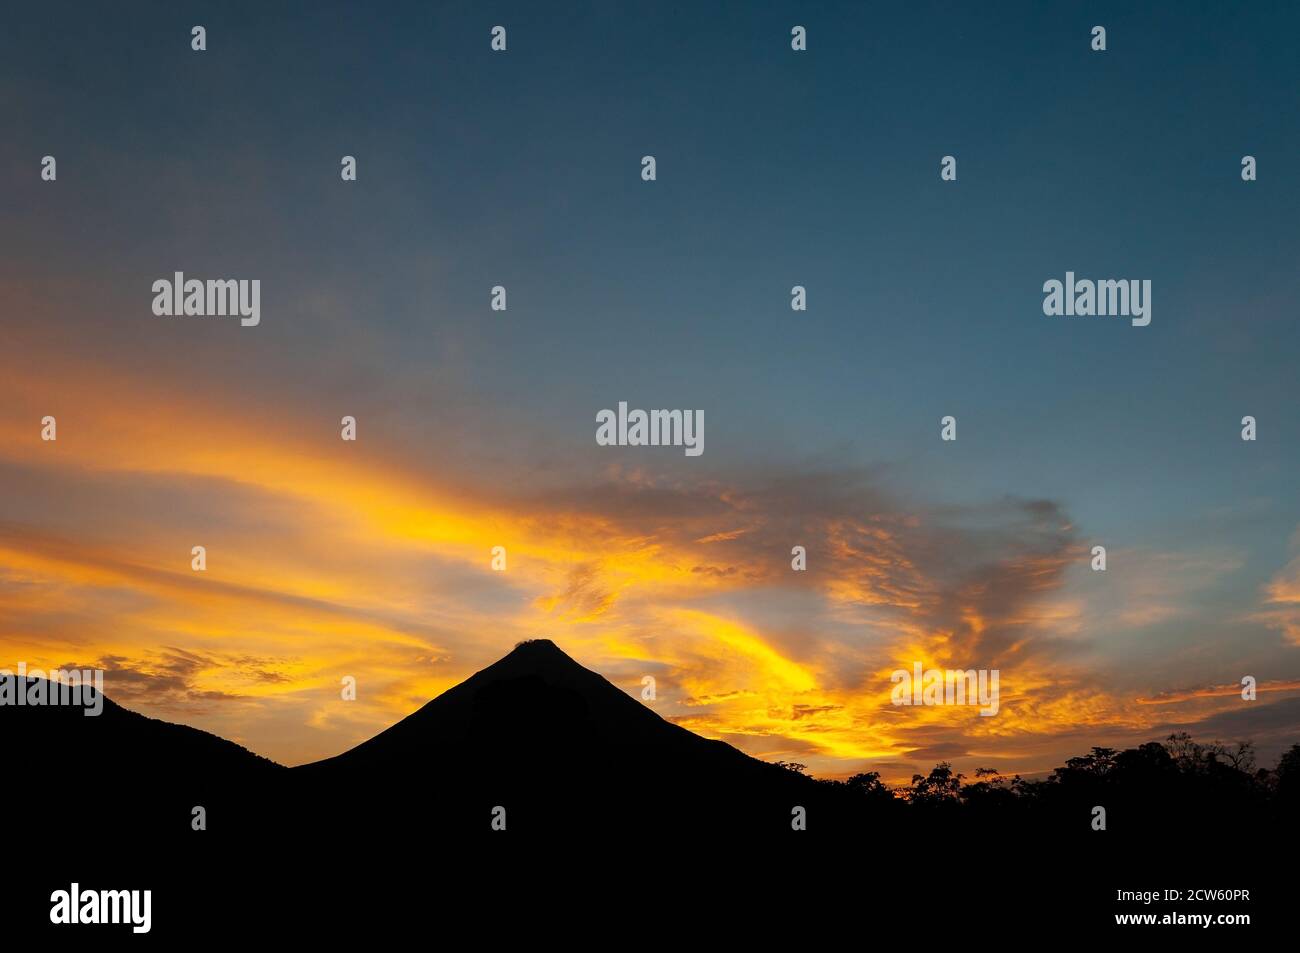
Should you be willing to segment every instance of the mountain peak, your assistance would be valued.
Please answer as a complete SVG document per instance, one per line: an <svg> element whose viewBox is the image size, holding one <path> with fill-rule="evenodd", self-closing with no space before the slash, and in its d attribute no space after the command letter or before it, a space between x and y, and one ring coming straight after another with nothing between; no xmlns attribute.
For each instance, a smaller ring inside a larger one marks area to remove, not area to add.
<svg viewBox="0 0 1300 953"><path fill-rule="evenodd" d="M482 674L491 674L496 676L538 674L549 673L556 676L577 671L587 672L578 662L566 653L552 639L538 638L518 642L512 650L487 668Z"/></svg>
<svg viewBox="0 0 1300 953"><path fill-rule="evenodd" d="M552 640L544 638L532 638L518 642L510 654L527 654L550 653L557 654L564 657L569 658Z"/></svg>

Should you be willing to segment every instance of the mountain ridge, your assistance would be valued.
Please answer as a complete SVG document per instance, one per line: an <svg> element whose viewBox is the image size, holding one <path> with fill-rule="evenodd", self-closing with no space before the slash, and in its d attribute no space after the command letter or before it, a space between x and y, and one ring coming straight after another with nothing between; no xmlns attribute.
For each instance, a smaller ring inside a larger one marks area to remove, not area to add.
<svg viewBox="0 0 1300 953"><path fill-rule="evenodd" d="M488 831L488 812L500 809L525 828L555 830L684 827L728 817L738 824L789 825L791 805L818 787L812 780L750 756L723 741L707 739L669 721L598 674L580 665L549 639L528 640L369 739L333 757L287 768L214 734L134 713L105 697L102 715L87 718L80 707L14 708L24 715L0 714L0 741L30 751L73 750L81 773L93 779L89 792L74 786L50 794L37 789L19 799L27 812L57 826L71 818L125 832L169 838L189 829L189 818L202 806L208 825L244 837L296 835L308 839L330 829L374 823L376 818L439 816L446 834Z"/></svg>

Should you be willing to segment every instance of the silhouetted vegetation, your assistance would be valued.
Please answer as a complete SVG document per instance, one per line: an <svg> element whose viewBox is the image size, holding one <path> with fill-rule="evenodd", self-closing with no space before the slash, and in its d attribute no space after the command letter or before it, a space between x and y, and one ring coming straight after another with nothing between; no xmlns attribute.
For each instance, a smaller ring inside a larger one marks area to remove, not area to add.
<svg viewBox="0 0 1300 953"><path fill-rule="evenodd" d="M1199 744L1185 732L1125 750L1094 746L1088 755L1072 758L1045 778L1030 781L1016 775L1009 778L990 768L978 768L973 779L955 771L950 762L940 762L927 775L915 774L908 785L889 788L874 771L844 780L816 780L819 785L836 793L843 803L891 815L899 822L923 822L929 826L1004 830L1049 827L1058 832L1091 831L1095 807L1106 809L1106 829L1140 834L1179 831L1189 838L1207 832L1294 828L1300 802L1300 743L1287 750L1273 769L1258 768L1252 742Z"/></svg>
<svg viewBox="0 0 1300 953"><path fill-rule="evenodd" d="M0 743L38 758L57 752L76 757L77 776L29 774L6 790L9 812L35 830L85 829L135 845L149 839L193 850L193 809L203 807L213 848L267 842L306 843L383 823L400 823L404 843L443 844L448 838L493 836L492 811L505 808L510 830L605 842L619 834L781 836L797 829L879 847L892 837L966 843L962 838L1028 836L1034 844L1085 837L1088 850L1192 843L1234 845L1255 834L1270 838L1295 831L1300 805L1300 744L1292 746L1272 769L1258 768L1252 744L1199 744L1185 733L1123 751L1100 746L1033 781L980 767L967 777L946 761L894 788L874 770L836 781L812 778L802 762L763 762L673 724L544 640L526 640L504 658L442 694L408 717L345 753L313 764L287 769L205 732L143 717L106 700L98 718L68 706L0 706ZM1105 809L1106 837L1095 835L1098 807Z"/></svg>

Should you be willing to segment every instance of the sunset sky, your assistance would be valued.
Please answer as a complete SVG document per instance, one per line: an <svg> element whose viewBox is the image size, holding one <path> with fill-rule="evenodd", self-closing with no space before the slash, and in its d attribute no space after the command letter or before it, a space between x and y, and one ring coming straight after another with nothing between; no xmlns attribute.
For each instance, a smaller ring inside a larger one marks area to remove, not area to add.
<svg viewBox="0 0 1300 953"><path fill-rule="evenodd" d="M532 4L411 4L382 11L159 3L151 16L28 6L7 15L0 56L0 665L104 667L108 696L130 708L211 731L288 765L329 757L365 740L530 637L545 637L638 698L644 674L657 678L656 711L694 731L829 777L876 769L894 781L943 761L1035 774L1098 745L1131 745L1187 729L1201 741L1254 739L1267 766L1300 735L1300 217L1297 8L1264 4L1237 18L1212 4L941 6L870 12L863 4L717 4L707 12L596 3L561 19ZM1066 274L1153 281L1152 322L1043 316L1042 283ZM595 445L596 413L622 401L633 407L703 409L705 452ZM153 315L151 284L173 275L261 280L261 322ZM890 671L926 666L1000 669L1001 709L892 707ZM1092 24L1108 26L1108 52L1088 50ZM789 50L792 24L808 26L808 52ZM508 27L508 53L488 50L494 24ZM939 159L957 156L958 181L940 182ZM208 51L190 51L192 25L208 27ZM357 157L358 182L340 181L341 156ZM789 309L794 284L808 287L808 312ZM1240 180L1244 154L1258 157L1259 181ZM958 441L940 441L939 419L957 417ZM1107 546L1108 571L1091 572L1089 550ZM808 571L791 571L791 546L807 546ZM496 284L508 287L508 312L488 309ZM358 418L358 441L340 440L341 416ZM40 181L42 156L57 157L58 181ZM207 547L208 571L190 571L192 546ZM645 154L658 159L658 182L639 179ZM1244 675L1259 679L1257 701L1239 698ZM1239 439L1246 414L1258 418L1258 441ZM41 441L43 416L57 417L58 441ZM508 570L491 571L492 547L507 548ZM357 678L357 701L340 700L343 676Z"/></svg>

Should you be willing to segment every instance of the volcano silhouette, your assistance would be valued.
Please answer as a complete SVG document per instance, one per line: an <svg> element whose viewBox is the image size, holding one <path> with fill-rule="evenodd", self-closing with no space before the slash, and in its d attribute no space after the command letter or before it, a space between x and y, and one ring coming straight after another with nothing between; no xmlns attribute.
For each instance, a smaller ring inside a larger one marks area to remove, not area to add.
<svg viewBox="0 0 1300 953"><path fill-rule="evenodd" d="M38 784L19 787L17 809L34 823L61 828L73 823L103 832L168 840L188 833L194 807L203 806L208 827L235 837L315 837L370 827L380 820L432 837L487 834L504 821L507 830L572 835L589 832L674 830L789 830L792 811L817 795L816 782L674 725L597 674L582 667L547 639L531 640L374 737L335 758L287 769L209 733L140 716L106 699L101 717L85 717L80 708L0 706L0 738L9 750L67 755L78 768L72 783L51 788Z"/></svg>
<svg viewBox="0 0 1300 953"><path fill-rule="evenodd" d="M697 765L768 769L772 766L757 762L725 743L707 740L669 722L597 674L579 665L549 640L539 639L519 644L510 654L449 690L397 724L340 756L299 769L305 773L352 770L405 770L424 761L459 763L483 759L486 770L490 763L515 763L519 760L557 762L570 758L598 758L604 765L623 760L643 767L642 759L650 759L655 767Z"/></svg>
<svg viewBox="0 0 1300 953"><path fill-rule="evenodd" d="M466 819L466 825L446 823L448 830L488 830L491 810L504 807L510 829L536 830L617 829L740 825L788 828L799 793L810 794L815 784L781 767L751 758L724 742L706 739L671 723L594 672L586 670L547 639L523 642L507 656L441 695L379 735L334 758L292 769L289 783L302 797L318 797L317 805L338 816L380 808Z"/></svg>
<svg viewBox="0 0 1300 953"><path fill-rule="evenodd" d="M211 734L147 718L105 700L101 717L85 717L79 708L0 706L0 737L11 768L0 782L0 812L23 843L19 908L46 920L51 892L78 883L157 888L157 916L190 933L227 917L242 928L254 916L279 924L305 908L330 915L367 910L356 898L374 892L374 909L432 910L439 918L497 892L522 870L528 893L542 886L539 917L551 916L593 883L612 890L616 909L630 898L659 898L685 863L749 886L763 866L809 878L853 860L855 875L837 881L856 904L863 869L910 888L917 877L897 878L923 843L948 871L976 859L990 842L1006 856L1063 856L1065 865L1026 864L1015 897L1048 904L1092 890L1090 903L1113 898L1118 871L1142 871L1145 883L1230 869L1240 845L1294 837L1294 800L1260 802L1234 776L1231 789L1173 772L1154 744L1120 753L1107 775L1094 775L1075 764L1064 781L1034 793L968 791L969 804L954 798L903 800L843 782L816 781L689 732L568 657L550 641L526 643L374 737L336 757L295 768L284 768ZM971 882L1005 895L1004 868L993 878L980 866ZM1113 827L1100 833L1088 822L1094 804L1106 805ZM1187 837L1208 815L1223 821L1209 836ZM494 928L504 909L496 906L476 924ZM626 879L629 873L656 873L643 888ZM713 902L719 885L711 875L700 894ZM322 897L322 884L334 887L338 910Z"/></svg>

